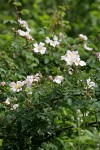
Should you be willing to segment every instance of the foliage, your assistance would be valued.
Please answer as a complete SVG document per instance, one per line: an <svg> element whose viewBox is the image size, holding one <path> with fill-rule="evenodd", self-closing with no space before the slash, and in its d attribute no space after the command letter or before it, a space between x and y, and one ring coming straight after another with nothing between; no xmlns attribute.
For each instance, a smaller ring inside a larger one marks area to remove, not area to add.
<svg viewBox="0 0 100 150"><path fill-rule="evenodd" d="M99 39L94 38L99 34L99 5L98 7L99 0L95 2L89 0L85 3L81 1L72 2L72 0L64 1L49 1L41 0L29 1L25 0L19 1L9 0L9 4L4 5L2 0L1 6L2 8L2 14L6 17L4 21L2 15L0 15L1 20L4 23L0 23L2 35L0 41L1 46L0 57L0 113L0 149L3 150L58 150L99 150L100 146L100 71L100 48ZM84 13L83 23L80 21ZM90 36L82 35L81 31ZM93 23L89 29L88 27L91 22ZM77 12L78 8L80 11L82 7L81 13ZM10 7L11 9L7 10L3 10ZM79 8L78 2L80 2L80 6ZM8 13L12 10L12 14ZM76 23L74 22L76 18Z"/></svg>

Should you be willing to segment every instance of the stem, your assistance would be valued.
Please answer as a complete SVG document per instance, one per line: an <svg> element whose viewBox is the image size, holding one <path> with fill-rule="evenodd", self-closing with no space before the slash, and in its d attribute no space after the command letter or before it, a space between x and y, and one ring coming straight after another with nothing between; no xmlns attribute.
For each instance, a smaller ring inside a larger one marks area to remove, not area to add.
<svg viewBox="0 0 100 150"><path fill-rule="evenodd" d="M79 132L80 124L78 119L78 125L77 123L78 130L77 128L78 136L80 139L80 130ZM78 141L78 148L77 146L78 149L76 150L80 150L80 141Z"/></svg>
<svg viewBox="0 0 100 150"><path fill-rule="evenodd" d="M85 115L86 117L85 112L84 110L83 112L83 131L85 128L85 123L86 125L85 120Z"/></svg>
<svg viewBox="0 0 100 150"><path fill-rule="evenodd" d="M99 131L99 126L97 114L95 113L96 122L98 131Z"/></svg>
<svg viewBox="0 0 100 150"><path fill-rule="evenodd" d="M19 7L15 6L16 12L16 20L18 20L19 16L18 12L18 8Z"/></svg>

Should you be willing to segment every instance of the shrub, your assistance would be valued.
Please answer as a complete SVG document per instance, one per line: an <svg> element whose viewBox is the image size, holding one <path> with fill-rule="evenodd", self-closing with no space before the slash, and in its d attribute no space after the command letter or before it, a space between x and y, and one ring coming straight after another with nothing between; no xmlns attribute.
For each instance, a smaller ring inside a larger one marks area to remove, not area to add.
<svg viewBox="0 0 100 150"><path fill-rule="evenodd" d="M100 131L99 133L100 123L99 113L100 105L100 90L100 71L99 67L100 61L100 53L95 41L83 34L79 34L79 36L75 38L69 37L66 33L68 28L70 28L69 22L64 20L65 13L66 9L61 5L56 13L56 20L48 27L37 34L32 35L28 23L24 20L17 17L16 24L11 31L10 35L11 40L4 45L2 42L2 50L0 53L0 62L1 60L0 73L1 78L0 87L0 94L1 98L0 109L1 112L0 117L0 145L2 150L50 150L67 150L71 149L74 150L87 149L85 150L94 149L99 149L100 145ZM14 2L15 7L17 8L22 4L18 2Z"/></svg>

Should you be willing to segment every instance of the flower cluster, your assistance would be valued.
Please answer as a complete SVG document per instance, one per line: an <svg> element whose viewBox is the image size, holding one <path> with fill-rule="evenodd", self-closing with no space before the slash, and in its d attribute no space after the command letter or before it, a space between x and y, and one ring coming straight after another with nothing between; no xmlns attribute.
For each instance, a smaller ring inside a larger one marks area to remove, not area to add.
<svg viewBox="0 0 100 150"><path fill-rule="evenodd" d="M86 63L84 61L80 60L80 55L79 57L78 51L72 51L68 50L64 56L61 56L61 60L65 60L67 65L72 66L74 64L76 66L80 65L81 66L86 66Z"/></svg>
<svg viewBox="0 0 100 150"><path fill-rule="evenodd" d="M80 34L79 35L80 40L84 42L84 49L88 50L89 51L93 50L93 48L88 47L86 42L88 39L86 35Z"/></svg>
<svg viewBox="0 0 100 150"><path fill-rule="evenodd" d="M30 88L31 87L33 82L38 82L42 76L41 73L36 73L38 74L34 75L27 76L26 80L22 81L18 81L15 83L16 82L12 82L9 84L11 91L15 92L19 92L22 91L22 88L25 84L26 86L26 87Z"/></svg>
<svg viewBox="0 0 100 150"><path fill-rule="evenodd" d="M26 32L22 30L17 30L19 31L15 32L26 39L31 40L33 40L32 36L27 32Z"/></svg>
<svg viewBox="0 0 100 150"><path fill-rule="evenodd" d="M49 45L55 47L59 45L60 43L57 36L55 35L54 34L53 39L52 41L49 37L46 37L45 41L47 44L51 44Z"/></svg>
<svg viewBox="0 0 100 150"><path fill-rule="evenodd" d="M13 31L20 35L21 36L28 40L33 40L32 36L28 33L30 33L30 30L28 26L27 22L21 19L18 19L18 21L19 25L25 29L27 31L20 30L22 29L16 30L13 28Z"/></svg>
<svg viewBox="0 0 100 150"><path fill-rule="evenodd" d="M30 31L30 30L26 21L21 19L22 18L18 19L18 21L19 25L20 25L27 30L28 34Z"/></svg>
<svg viewBox="0 0 100 150"><path fill-rule="evenodd" d="M10 98L7 98L5 102L3 102L7 105L11 105L11 110L16 110L19 106L19 104L11 104L11 102Z"/></svg>
<svg viewBox="0 0 100 150"><path fill-rule="evenodd" d="M38 82L42 76L42 74L40 73L35 74L37 75L33 75L27 76L27 77L25 81L26 86L29 88L31 87L33 82Z"/></svg>

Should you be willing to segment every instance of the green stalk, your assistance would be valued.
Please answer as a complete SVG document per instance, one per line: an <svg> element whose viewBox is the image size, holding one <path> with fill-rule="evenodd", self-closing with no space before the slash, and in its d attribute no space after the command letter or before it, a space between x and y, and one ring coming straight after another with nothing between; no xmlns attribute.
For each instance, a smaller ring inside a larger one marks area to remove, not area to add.
<svg viewBox="0 0 100 150"><path fill-rule="evenodd" d="M85 112L84 110L83 112L83 130L85 130L85 123L86 125L85 120L85 115L86 117Z"/></svg>
<svg viewBox="0 0 100 150"><path fill-rule="evenodd" d="M98 131L99 131L99 126L97 114L95 113L96 122Z"/></svg>

